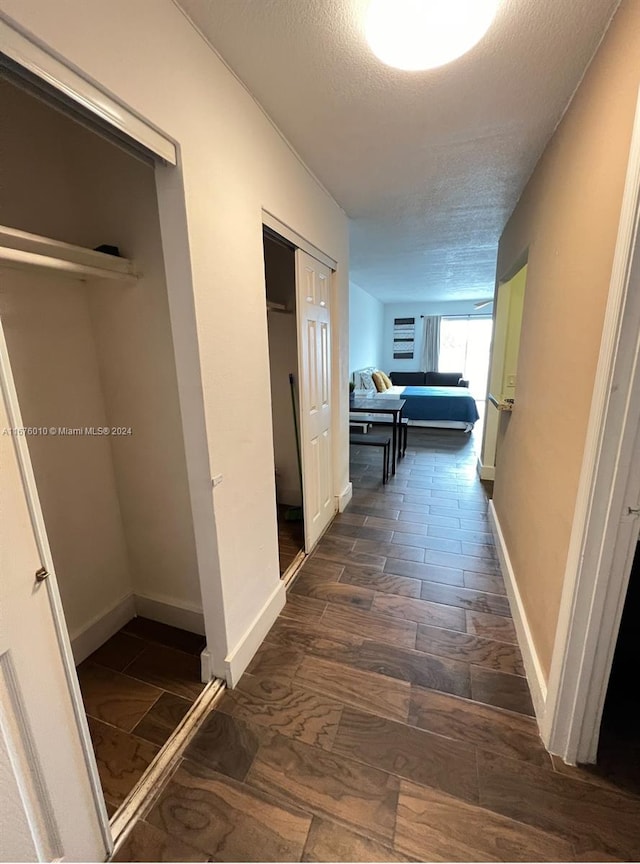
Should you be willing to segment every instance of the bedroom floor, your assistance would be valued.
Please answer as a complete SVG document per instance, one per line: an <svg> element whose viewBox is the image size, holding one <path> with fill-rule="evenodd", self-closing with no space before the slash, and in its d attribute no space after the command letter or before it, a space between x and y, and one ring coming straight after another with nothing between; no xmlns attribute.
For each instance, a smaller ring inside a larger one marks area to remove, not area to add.
<svg viewBox="0 0 640 864"><path fill-rule="evenodd" d="M640 852L640 796L617 786L616 779L553 762L539 740L521 659L487 521L487 499L475 475L474 438L462 434L409 430L409 449L390 485L381 486L376 455L352 448L353 501L306 561L289 594L287 604L240 683L207 718L186 751L181 765L118 855L118 860L244 861L559 860L636 860Z"/></svg>

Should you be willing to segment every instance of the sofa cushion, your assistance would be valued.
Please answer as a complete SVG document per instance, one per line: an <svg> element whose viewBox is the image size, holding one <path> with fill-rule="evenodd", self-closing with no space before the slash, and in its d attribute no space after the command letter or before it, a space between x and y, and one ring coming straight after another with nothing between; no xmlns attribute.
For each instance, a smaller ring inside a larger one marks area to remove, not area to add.
<svg viewBox="0 0 640 864"><path fill-rule="evenodd" d="M393 384L399 386L425 386L426 382L426 373L422 372L390 372L389 376Z"/></svg>
<svg viewBox="0 0 640 864"><path fill-rule="evenodd" d="M427 386L458 386L462 376L462 372L432 372L434 371L425 373L425 382Z"/></svg>

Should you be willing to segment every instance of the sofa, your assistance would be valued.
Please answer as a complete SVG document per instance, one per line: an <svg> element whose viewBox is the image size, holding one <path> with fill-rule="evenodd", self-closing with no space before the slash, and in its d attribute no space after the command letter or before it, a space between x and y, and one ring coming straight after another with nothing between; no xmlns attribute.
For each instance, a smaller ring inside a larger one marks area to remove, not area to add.
<svg viewBox="0 0 640 864"><path fill-rule="evenodd" d="M393 384L399 386L453 386L468 387L470 382L462 377L462 373L454 372L390 372L389 376Z"/></svg>

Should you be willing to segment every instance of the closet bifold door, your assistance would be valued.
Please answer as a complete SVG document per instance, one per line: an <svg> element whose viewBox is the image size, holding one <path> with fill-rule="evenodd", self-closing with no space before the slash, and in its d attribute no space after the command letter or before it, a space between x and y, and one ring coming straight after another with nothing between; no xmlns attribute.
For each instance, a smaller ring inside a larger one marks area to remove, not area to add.
<svg viewBox="0 0 640 864"><path fill-rule="evenodd" d="M332 270L301 249L296 249L296 280L299 359L299 389L305 540L305 551L310 552L334 516L335 510L332 476L332 457L331 354L331 337L330 304Z"/></svg>

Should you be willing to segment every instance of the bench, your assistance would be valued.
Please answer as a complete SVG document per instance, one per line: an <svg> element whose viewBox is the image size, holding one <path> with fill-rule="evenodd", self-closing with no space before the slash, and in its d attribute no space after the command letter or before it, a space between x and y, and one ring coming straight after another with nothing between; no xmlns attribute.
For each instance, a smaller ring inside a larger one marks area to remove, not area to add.
<svg viewBox="0 0 640 864"><path fill-rule="evenodd" d="M398 444L399 456L404 457L406 453L408 438L408 427L409 423L407 418L401 418L401 423L399 431L400 438ZM368 422L374 427L378 426L391 428L394 425L392 420L373 419Z"/></svg>
<svg viewBox="0 0 640 864"><path fill-rule="evenodd" d="M391 440L390 436L369 433L367 434L350 434L350 443L360 446L373 446L383 448L383 484L387 483L389 475L389 464L391 444Z"/></svg>

